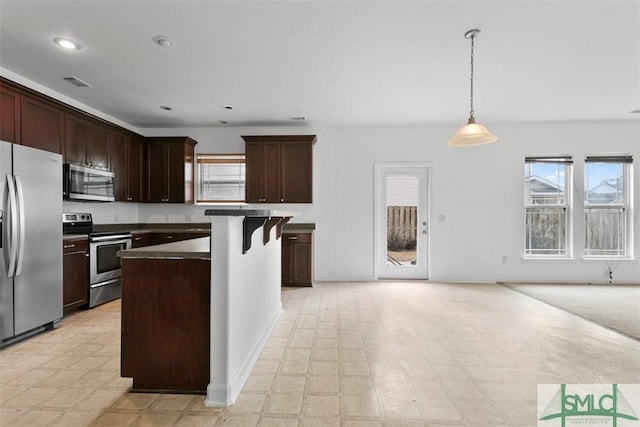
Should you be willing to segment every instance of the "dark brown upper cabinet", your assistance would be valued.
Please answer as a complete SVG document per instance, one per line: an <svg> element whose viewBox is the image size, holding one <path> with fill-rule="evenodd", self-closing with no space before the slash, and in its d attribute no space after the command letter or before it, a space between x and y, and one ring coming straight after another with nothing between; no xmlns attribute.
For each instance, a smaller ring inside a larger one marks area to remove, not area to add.
<svg viewBox="0 0 640 427"><path fill-rule="evenodd" d="M62 108L53 103L44 100L40 100L25 94L22 96L21 121L21 144L27 146L52 152L62 154L64 126L64 112Z"/></svg>
<svg viewBox="0 0 640 427"><path fill-rule="evenodd" d="M115 175L115 186L114 193L116 201L127 201L138 202L142 201L143 197L142 185L143 181L143 158L144 140L140 137L128 135L122 132L112 131L110 139L110 169Z"/></svg>
<svg viewBox="0 0 640 427"><path fill-rule="evenodd" d="M64 158L66 163L80 164L105 169L109 168L109 149L110 129L107 127L75 113L65 113L65 120L64 145Z"/></svg>
<svg viewBox="0 0 640 427"><path fill-rule="evenodd" d="M312 203L312 182L313 146L318 139L315 135L264 135L260 136L241 136L245 141L246 173L246 189L245 200L250 203Z"/></svg>
<svg viewBox="0 0 640 427"><path fill-rule="evenodd" d="M9 142L20 143L20 134L21 112L22 95L20 93L9 88L4 85L0 85L0 140Z"/></svg>
<svg viewBox="0 0 640 427"><path fill-rule="evenodd" d="M90 123L89 128L87 146L87 163L91 166L106 169L109 167L109 155L110 129L106 126L95 123Z"/></svg>
<svg viewBox="0 0 640 427"><path fill-rule="evenodd" d="M189 137L153 137L146 139L146 160L145 164L146 174L146 194L145 201L159 203L194 203L194 164L195 160L194 147L197 142Z"/></svg>

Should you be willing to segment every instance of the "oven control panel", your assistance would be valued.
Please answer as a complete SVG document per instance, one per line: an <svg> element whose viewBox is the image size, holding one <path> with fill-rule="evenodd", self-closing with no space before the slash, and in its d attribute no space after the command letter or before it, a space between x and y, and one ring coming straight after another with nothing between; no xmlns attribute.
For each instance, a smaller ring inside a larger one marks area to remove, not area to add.
<svg viewBox="0 0 640 427"><path fill-rule="evenodd" d="M63 223L92 223L92 217L90 213L64 213L62 214L63 218Z"/></svg>

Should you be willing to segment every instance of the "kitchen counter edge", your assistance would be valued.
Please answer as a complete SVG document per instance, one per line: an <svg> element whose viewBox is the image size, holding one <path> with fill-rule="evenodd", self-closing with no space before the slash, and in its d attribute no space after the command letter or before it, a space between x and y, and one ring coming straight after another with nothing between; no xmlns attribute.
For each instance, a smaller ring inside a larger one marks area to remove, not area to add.
<svg viewBox="0 0 640 427"><path fill-rule="evenodd" d="M132 249L122 250L116 254L122 258L152 258L175 259L211 259L210 237L200 237L202 238L192 239Z"/></svg>

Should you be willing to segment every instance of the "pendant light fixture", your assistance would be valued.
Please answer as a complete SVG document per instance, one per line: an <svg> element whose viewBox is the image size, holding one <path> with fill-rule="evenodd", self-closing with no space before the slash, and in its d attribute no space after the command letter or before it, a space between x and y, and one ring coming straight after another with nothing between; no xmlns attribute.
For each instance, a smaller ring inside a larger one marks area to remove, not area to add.
<svg viewBox="0 0 640 427"><path fill-rule="evenodd" d="M464 37L471 40L471 57L470 100L470 116L467 124L462 127L456 132L452 138L448 140L447 144L451 146L473 146L491 143L497 141L497 137L490 133L486 127L476 122L474 114L473 98L474 80L474 39L482 32L478 29L471 29L465 33Z"/></svg>

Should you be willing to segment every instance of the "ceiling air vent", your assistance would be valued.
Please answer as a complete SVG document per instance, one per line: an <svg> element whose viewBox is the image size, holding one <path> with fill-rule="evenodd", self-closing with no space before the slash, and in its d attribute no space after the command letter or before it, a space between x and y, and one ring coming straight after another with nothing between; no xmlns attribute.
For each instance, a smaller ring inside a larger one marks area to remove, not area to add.
<svg viewBox="0 0 640 427"><path fill-rule="evenodd" d="M70 83L78 87L91 87L93 86L85 82L74 76L69 76L71 77L63 77L63 80L65 80Z"/></svg>
<svg viewBox="0 0 640 427"><path fill-rule="evenodd" d="M292 116L294 117L290 117L289 120L294 121L306 121L306 117L304 116Z"/></svg>

